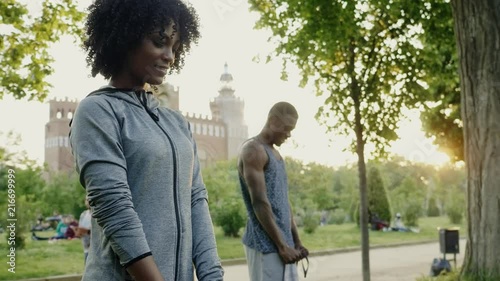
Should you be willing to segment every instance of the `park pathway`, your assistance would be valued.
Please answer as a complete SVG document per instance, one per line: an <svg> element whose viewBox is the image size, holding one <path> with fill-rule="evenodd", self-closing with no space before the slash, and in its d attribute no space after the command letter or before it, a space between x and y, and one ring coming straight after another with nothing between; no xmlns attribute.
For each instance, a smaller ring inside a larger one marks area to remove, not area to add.
<svg viewBox="0 0 500 281"><path fill-rule="evenodd" d="M414 281L419 277L428 275L433 258L438 257L442 257L438 242L417 245L372 249L370 253L371 281ZM341 253L324 256L309 257L310 266L307 278L303 278L302 271L299 263L299 272L301 276L301 281L362 281L361 266L361 251L355 251L353 252ZM225 266L225 281L249 281L248 273L246 264L242 265ZM457 255L457 263L460 267L464 254L466 241L463 238L460 242L460 254ZM447 259L451 259L454 255L447 255Z"/></svg>

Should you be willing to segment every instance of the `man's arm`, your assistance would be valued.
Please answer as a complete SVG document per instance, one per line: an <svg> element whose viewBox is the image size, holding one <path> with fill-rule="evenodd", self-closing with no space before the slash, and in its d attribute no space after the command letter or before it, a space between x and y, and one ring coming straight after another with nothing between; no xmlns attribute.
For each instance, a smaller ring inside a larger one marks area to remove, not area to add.
<svg viewBox="0 0 500 281"><path fill-rule="evenodd" d="M261 144L254 141L250 141L243 146L240 160L242 165L241 171L247 185L255 215L266 232L278 249L278 252L282 260L286 263L293 263L300 259L300 253L296 250L288 246L275 221L271 206L267 197L267 189L264 174L264 168L268 160L267 154Z"/></svg>
<svg viewBox="0 0 500 281"><path fill-rule="evenodd" d="M290 206L291 224L291 230L295 246L295 250L296 249L300 252L301 258L304 258L308 256L310 254L309 253L308 249L303 246L301 240L300 240L297 227L293 217L293 213Z"/></svg>

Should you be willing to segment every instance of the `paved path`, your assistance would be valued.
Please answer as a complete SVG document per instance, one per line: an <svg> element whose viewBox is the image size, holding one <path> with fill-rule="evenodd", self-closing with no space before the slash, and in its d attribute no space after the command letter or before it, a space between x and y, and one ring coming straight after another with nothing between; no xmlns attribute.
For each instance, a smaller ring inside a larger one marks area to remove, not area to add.
<svg viewBox="0 0 500 281"><path fill-rule="evenodd" d="M438 257L443 257L440 253L439 243L428 243L418 245L387 248L371 249L370 254L371 281L414 281L419 277L428 275L433 258ZM310 257L310 266L308 274L305 280L302 275L300 281L362 281L361 266L361 251L342 253L325 256ZM235 265L233 266L225 266L225 280L232 281L249 281L247 265ZM463 259L463 254L465 250L465 239L460 240L460 253L457 257L457 264L460 266ZM453 258L453 255L448 254L447 259ZM301 269L299 263L299 270L301 276L302 274Z"/></svg>

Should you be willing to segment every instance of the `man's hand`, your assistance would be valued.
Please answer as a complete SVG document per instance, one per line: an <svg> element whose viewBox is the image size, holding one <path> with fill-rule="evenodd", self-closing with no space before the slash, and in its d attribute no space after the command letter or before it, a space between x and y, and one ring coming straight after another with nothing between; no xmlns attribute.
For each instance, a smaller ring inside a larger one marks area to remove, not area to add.
<svg viewBox="0 0 500 281"><path fill-rule="evenodd" d="M300 259L302 259L308 256L309 254L309 253L308 249L303 246L302 244L299 244L295 246L295 248L300 254Z"/></svg>
<svg viewBox="0 0 500 281"><path fill-rule="evenodd" d="M283 248L279 249L278 253L285 264L291 264L296 262L300 260L301 258L301 253L297 250L293 248L286 246Z"/></svg>

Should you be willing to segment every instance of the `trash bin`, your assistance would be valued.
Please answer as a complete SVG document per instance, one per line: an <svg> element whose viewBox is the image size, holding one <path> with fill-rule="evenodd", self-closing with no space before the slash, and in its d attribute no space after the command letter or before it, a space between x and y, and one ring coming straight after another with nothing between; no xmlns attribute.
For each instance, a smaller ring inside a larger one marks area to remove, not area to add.
<svg viewBox="0 0 500 281"><path fill-rule="evenodd" d="M439 236L440 250L442 254L458 254L459 252L459 233L458 229L440 229L439 232Z"/></svg>

